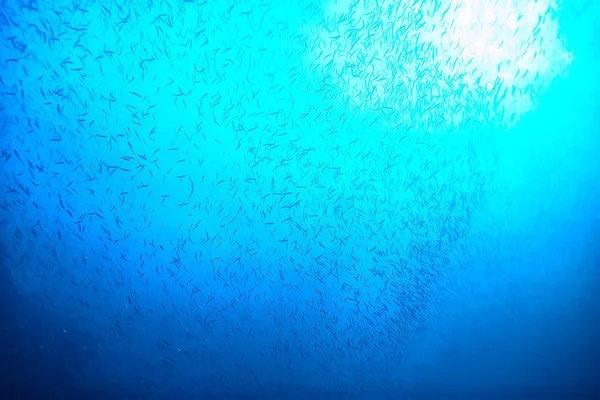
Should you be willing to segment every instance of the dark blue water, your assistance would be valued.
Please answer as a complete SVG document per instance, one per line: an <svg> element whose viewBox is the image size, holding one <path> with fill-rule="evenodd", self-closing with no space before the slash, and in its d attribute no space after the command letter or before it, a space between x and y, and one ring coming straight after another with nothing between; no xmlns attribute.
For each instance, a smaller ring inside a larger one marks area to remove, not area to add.
<svg viewBox="0 0 600 400"><path fill-rule="evenodd" d="M2 392L7 399L472 399L599 398L600 326L600 52L600 8L592 1L296 1L241 0L24 2L0 1L0 263Z"/></svg>

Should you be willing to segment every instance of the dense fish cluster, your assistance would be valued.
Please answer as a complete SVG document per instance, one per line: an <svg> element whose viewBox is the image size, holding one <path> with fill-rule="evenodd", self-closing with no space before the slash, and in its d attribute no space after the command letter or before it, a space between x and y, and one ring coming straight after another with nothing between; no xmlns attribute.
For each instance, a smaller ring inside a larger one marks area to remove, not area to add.
<svg viewBox="0 0 600 400"><path fill-rule="evenodd" d="M560 6L553 0L528 1L499 0L491 1L480 0L418 1L345 1L332 2L327 8L325 23L319 22L309 30L315 38L306 47L312 58L310 66L318 66L323 73L332 77L342 87L354 106L378 111L393 123L416 127L431 132L450 126L455 126L472 119L483 122L512 126L526 112L535 107L536 100L547 88L553 77L564 74L572 59L557 31L556 17Z"/></svg>
<svg viewBox="0 0 600 400"><path fill-rule="evenodd" d="M491 188L493 154L480 122L513 123L568 63L568 56L557 36L548 2L534 2L545 14L495 13L507 30L504 41L510 52L503 64L463 49L470 27L485 24L460 14L468 5L455 1L420 1L298 2L205 0L176 2L160 1L3 2L0 17L2 43L0 92L2 125L0 169L2 262L11 267L12 281L22 291L83 330L97 334L95 361L113 366L112 370L93 373L107 381L127 372L153 386L188 393L219 385L267 387L296 383L350 390L399 388L398 371L408 344L416 339L467 259L458 257L480 200ZM507 41L517 29L524 32L513 44Z"/></svg>

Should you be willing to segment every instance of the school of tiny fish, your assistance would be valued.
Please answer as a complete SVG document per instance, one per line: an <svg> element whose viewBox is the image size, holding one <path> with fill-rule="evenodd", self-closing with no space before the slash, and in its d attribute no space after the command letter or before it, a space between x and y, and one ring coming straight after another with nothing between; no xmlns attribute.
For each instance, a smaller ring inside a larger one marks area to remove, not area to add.
<svg viewBox="0 0 600 400"><path fill-rule="evenodd" d="M15 285L76 325L99 335L98 360L116 367L107 376L134 369L162 377L151 384L185 394L220 385L269 387L296 381L358 393L369 388L393 390L399 386L397 367L470 260L463 244L482 198L493 189L493 149L489 132L506 130L531 109L553 80L566 73L572 58L555 24L557 1L365 0L291 1L243 0L18 2L5 0L0 11L1 189L2 262L11 265Z"/></svg>

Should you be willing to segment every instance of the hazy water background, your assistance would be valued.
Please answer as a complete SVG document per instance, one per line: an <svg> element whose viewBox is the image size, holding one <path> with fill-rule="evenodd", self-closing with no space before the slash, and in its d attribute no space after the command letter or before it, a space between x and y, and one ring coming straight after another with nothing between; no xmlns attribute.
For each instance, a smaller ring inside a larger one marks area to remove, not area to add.
<svg viewBox="0 0 600 400"><path fill-rule="evenodd" d="M598 5L582 1L497 1L335 2L203 1L177 2L3 2L0 9L1 247L3 389L13 398L588 398L598 393L599 266L599 140Z"/></svg>

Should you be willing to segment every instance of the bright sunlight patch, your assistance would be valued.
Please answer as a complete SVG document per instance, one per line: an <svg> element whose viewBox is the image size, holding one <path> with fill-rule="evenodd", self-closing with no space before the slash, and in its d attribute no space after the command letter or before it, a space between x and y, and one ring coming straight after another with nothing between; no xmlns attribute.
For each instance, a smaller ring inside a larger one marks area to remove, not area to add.
<svg viewBox="0 0 600 400"><path fill-rule="evenodd" d="M391 0L365 1L332 1L326 12L326 23L312 29L316 45L309 56L310 65L337 82L353 106L383 113L394 123L429 130L458 125L470 119L510 126L522 115L535 107L536 100L548 87L554 78L566 73L572 58L559 34L556 14L559 8L556 1L548 0L453 0L401 2Z"/></svg>

